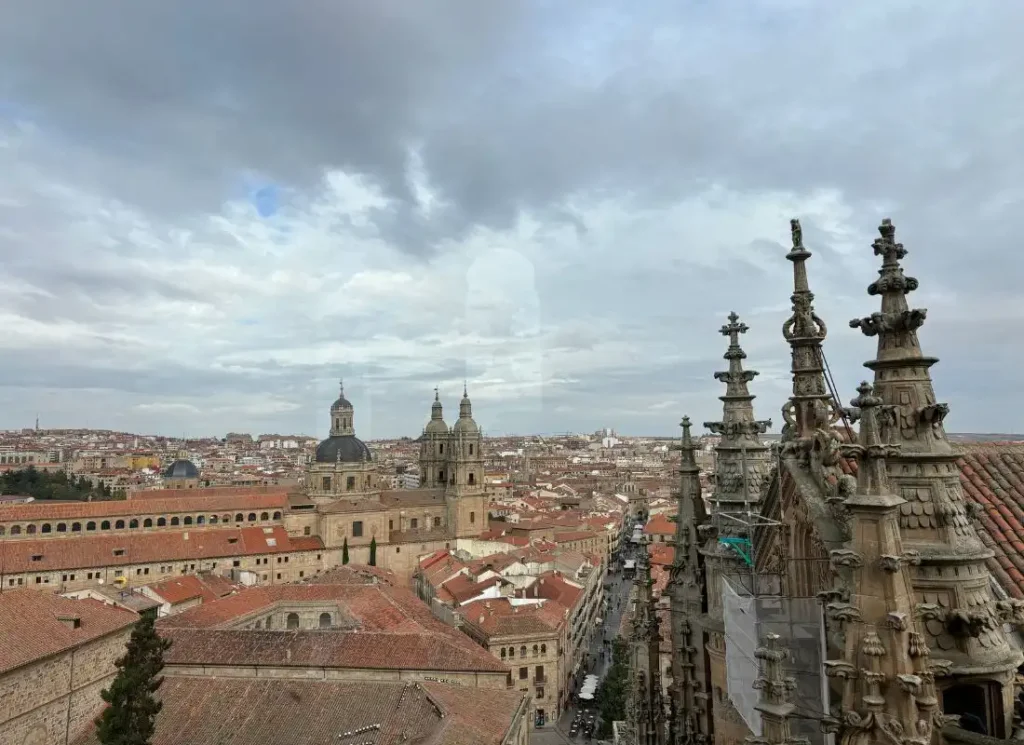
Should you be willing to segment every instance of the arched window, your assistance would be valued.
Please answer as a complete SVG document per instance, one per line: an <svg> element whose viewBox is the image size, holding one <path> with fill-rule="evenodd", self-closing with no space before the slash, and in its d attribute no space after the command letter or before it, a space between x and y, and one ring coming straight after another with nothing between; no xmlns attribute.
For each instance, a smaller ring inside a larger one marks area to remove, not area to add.
<svg viewBox="0 0 1024 745"><path fill-rule="evenodd" d="M230 515L226 514L221 517L221 522L226 523L230 523L231 519Z"/></svg>
<svg viewBox="0 0 1024 745"><path fill-rule="evenodd" d="M502 647L500 651L500 655L501 659L505 659L507 655L506 650L506 648Z"/></svg>
<svg viewBox="0 0 1024 745"><path fill-rule="evenodd" d="M256 513L249 513L247 518L249 522L255 522L256 520Z"/></svg>
<svg viewBox="0 0 1024 745"><path fill-rule="evenodd" d="M257 620L255 623L255 629L261 629L262 627L262 622L261 620Z"/></svg>
<svg viewBox="0 0 1024 745"><path fill-rule="evenodd" d="M546 644L541 644L540 651L541 649L541 654L544 655L546 654Z"/></svg>
<svg viewBox="0 0 1024 745"><path fill-rule="evenodd" d="M475 474L471 471L468 475L468 481L469 485L474 485L475 483Z"/></svg>
<svg viewBox="0 0 1024 745"><path fill-rule="evenodd" d="M183 524L187 526L192 525L193 521L193 520L192 516L185 516L183 520Z"/></svg>
<svg viewBox="0 0 1024 745"><path fill-rule="evenodd" d="M117 520L115 523L115 529L120 530L124 529L125 528L125 524L124 520Z"/></svg>
<svg viewBox="0 0 1024 745"><path fill-rule="evenodd" d="M435 516L433 519L433 523L434 527L440 527L441 525L441 518Z"/></svg>
<svg viewBox="0 0 1024 745"><path fill-rule="evenodd" d="M100 529L103 530L110 530L111 526L111 525L110 521L102 521L101 524Z"/></svg>
<svg viewBox="0 0 1024 745"><path fill-rule="evenodd" d="M244 521L244 517L242 513L239 513L235 515L235 523L239 523Z"/></svg>
<svg viewBox="0 0 1024 745"><path fill-rule="evenodd" d="M153 525L153 520L150 518L146 518L143 522L143 527L146 528L151 528Z"/></svg>
<svg viewBox="0 0 1024 745"><path fill-rule="evenodd" d="M41 532L44 533L50 533L52 530L51 524L47 523L43 523L41 527Z"/></svg>
<svg viewBox="0 0 1024 745"><path fill-rule="evenodd" d="M269 513L266 512L262 512L259 519L263 521L271 519L269 517Z"/></svg>
<svg viewBox="0 0 1024 745"><path fill-rule="evenodd" d="M534 644L533 647L533 656L537 656L539 653L539 649L538 645Z"/></svg>
<svg viewBox="0 0 1024 745"><path fill-rule="evenodd" d="M527 648L524 644L520 648L520 656L521 658L525 658L527 654Z"/></svg>
<svg viewBox="0 0 1024 745"><path fill-rule="evenodd" d="M209 524L214 525L218 523L219 519L217 515L211 515L209 520Z"/></svg>
<svg viewBox="0 0 1024 745"><path fill-rule="evenodd" d="M6 530L5 526L1 525L0 526L0 536L2 536L6 534Z"/></svg>
<svg viewBox="0 0 1024 745"><path fill-rule="evenodd" d="M199 525L204 525L206 522L206 517L202 515L200 515L196 517L196 524Z"/></svg>
<svg viewBox="0 0 1024 745"><path fill-rule="evenodd" d="M280 520L282 517L282 513L279 511L275 511L273 514L273 519L276 520Z"/></svg>
<svg viewBox="0 0 1024 745"><path fill-rule="evenodd" d="M129 528L132 529L136 529L139 527L139 523L138 519L131 519L129 522Z"/></svg>
<svg viewBox="0 0 1024 745"><path fill-rule="evenodd" d="M22 531L22 530L21 526L17 525L13 526L12 525L11 532L10 530L11 535L20 535Z"/></svg>
<svg viewBox="0 0 1024 745"><path fill-rule="evenodd" d="M157 521L157 526L159 527L163 527L167 525L167 522L165 517L160 517Z"/></svg>
<svg viewBox="0 0 1024 745"><path fill-rule="evenodd" d="M323 629L327 629L331 628L332 622L330 613L326 612L320 614L319 619L319 628Z"/></svg>
<svg viewBox="0 0 1024 745"><path fill-rule="evenodd" d="M288 613L286 621L286 629L299 629L299 617L297 613Z"/></svg>
<svg viewBox="0 0 1024 745"><path fill-rule="evenodd" d="M67 532L67 524L62 522L57 524L56 529L57 532Z"/></svg>
<svg viewBox="0 0 1024 745"><path fill-rule="evenodd" d="M90 521L86 523L86 531L95 531L96 529L96 524L94 521Z"/></svg>
<svg viewBox="0 0 1024 745"><path fill-rule="evenodd" d="M26 528L26 533L29 534L35 534L37 531L37 526L34 524L29 524Z"/></svg>
<svg viewBox="0 0 1024 745"><path fill-rule="evenodd" d="M170 523L171 526L178 526L180 523L179 517L175 516L171 518Z"/></svg>

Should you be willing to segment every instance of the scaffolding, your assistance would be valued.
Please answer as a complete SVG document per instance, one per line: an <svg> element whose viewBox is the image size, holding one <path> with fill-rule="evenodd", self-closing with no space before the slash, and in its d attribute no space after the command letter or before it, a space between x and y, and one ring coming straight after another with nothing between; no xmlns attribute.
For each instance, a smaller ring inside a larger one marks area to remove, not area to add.
<svg viewBox="0 0 1024 745"><path fill-rule="evenodd" d="M759 545L770 545L780 540L784 521L762 514L762 505L751 500L748 488L747 457L744 449L741 454L744 501L741 510L716 513L713 518L719 534L718 542L726 555L733 554L738 560L721 562L721 603L726 641L726 670L728 694L731 702L755 736L761 736L761 717L756 708L760 697L753 686L759 672L755 652L767 633L776 633L784 640L789 656L785 672L797 682L791 700L797 708L791 720L794 736L807 738L813 744L827 745L832 737L821 733L819 722L828 712L828 691L824 668L826 640L823 607L817 598L795 598L784 595L781 573L760 570L757 555ZM783 572L790 558L784 549ZM781 461L777 452L775 467L781 470Z"/></svg>

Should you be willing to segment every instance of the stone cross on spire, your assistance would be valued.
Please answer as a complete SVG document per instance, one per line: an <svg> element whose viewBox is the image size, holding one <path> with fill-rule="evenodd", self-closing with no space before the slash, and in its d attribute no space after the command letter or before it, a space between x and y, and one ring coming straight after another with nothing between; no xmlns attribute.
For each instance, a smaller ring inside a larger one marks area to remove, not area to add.
<svg viewBox="0 0 1024 745"><path fill-rule="evenodd" d="M926 319L925 309L910 309L906 295L919 288L918 280L905 275L901 262L909 252L895 240L894 224L885 218L872 245L874 254L882 259L877 279L868 286L868 295L881 297L880 311L849 323L867 336L877 336L876 358L864 364L875 373L873 395L886 404L883 420L877 423L879 439L901 446L886 458L887 475L893 491L908 501L896 516L901 540L908 548L920 551L920 563L910 571L915 593L932 599L922 634L930 649L951 661L951 683L990 685L1009 701L1015 670L1024 658L1005 633L1003 624L1020 616L994 596L987 563L993 552L980 541L969 514L957 462L959 453L946 436L943 423L950 407L937 401L929 369L939 360L923 355L917 334ZM1009 732L1010 712L1004 707L1001 722L986 714L988 732Z"/></svg>
<svg viewBox="0 0 1024 745"><path fill-rule="evenodd" d="M813 306L814 296L809 287L805 261L813 254L803 245L802 229L798 220L794 218L791 222L792 248L785 257L793 263L794 289L791 297L793 313L783 326L783 335L791 347L792 395L783 408L783 417L786 423L783 439L800 441L814 436L816 431L829 428L838 418L838 408L828 390L824 374L822 344L827 334L826 323L816 315Z"/></svg>
<svg viewBox="0 0 1024 745"><path fill-rule="evenodd" d="M768 450L759 438L771 425L771 420L756 420L752 403L755 397L750 393L748 385L758 374L756 370L744 370L742 362L746 355L739 342L739 335L748 332L748 326L740 321L738 315L734 312L728 316L729 323L720 328L721 333L729 338L729 345L724 357L729 363L729 370L713 373L716 379L726 384L726 393L719 399L723 401L723 419L716 422L705 422L704 426L721 437L717 447L718 465L716 476L716 488L712 498L716 513L742 510L744 504L757 501L767 464Z"/></svg>
<svg viewBox="0 0 1024 745"><path fill-rule="evenodd" d="M340 398L344 398L344 382L343 378L339 378L339 396Z"/></svg>

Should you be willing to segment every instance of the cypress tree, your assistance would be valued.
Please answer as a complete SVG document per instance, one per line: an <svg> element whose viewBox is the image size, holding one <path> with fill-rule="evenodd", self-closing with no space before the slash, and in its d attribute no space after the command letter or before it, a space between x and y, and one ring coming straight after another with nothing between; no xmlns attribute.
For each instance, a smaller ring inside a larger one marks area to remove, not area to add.
<svg viewBox="0 0 1024 745"><path fill-rule="evenodd" d="M347 541L347 537L345 537L343 542L342 557L342 564L346 566L349 562L349 551Z"/></svg>
<svg viewBox="0 0 1024 745"><path fill-rule="evenodd" d="M163 705L154 696L164 679L159 674L164 667L163 654L170 645L170 641L158 637L155 628L155 614L146 614L136 623L127 646L126 654L115 663L118 671L109 688L101 692L102 699L109 705L96 720L98 741L103 745L149 745L155 731L155 719Z"/></svg>
<svg viewBox="0 0 1024 745"><path fill-rule="evenodd" d="M369 566L376 566L376 557L377 547L375 537L372 536L369 551Z"/></svg>

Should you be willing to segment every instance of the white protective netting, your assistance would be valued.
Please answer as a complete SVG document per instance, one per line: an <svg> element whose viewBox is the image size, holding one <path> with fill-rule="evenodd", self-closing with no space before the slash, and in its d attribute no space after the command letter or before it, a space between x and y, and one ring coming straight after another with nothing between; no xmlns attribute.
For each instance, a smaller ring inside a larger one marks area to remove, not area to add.
<svg viewBox="0 0 1024 745"><path fill-rule="evenodd" d="M824 630L821 604L816 598L785 598L777 596L753 596L744 590L741 584L722 577L722 601L724 628L726 639L726 665L728 697L755 736L761 736L760 713L755 709L760 696L753 685L758 675L758 666L755 654L760 639L769 633L777 633L788 652L788 660L784 663L786 675L794 678L796 687L789 697L797 709L789 719L794 735L808 738L813 745L829 742L832 738L821 733L819 722L828 709L825 703L828 694L823 669L825 655L823 646Z"/></svg>
<svg viewBox="0 0 1024 745"><path fill-rule="evenodd" d="M746 723L754 736L761 736L761 724L760 715L755 708L760 696L753 686L758 674L755 653L757 646L757 623L755 597L739 595L733 588L728 578L722 577L722 601L724 628L726 639L726 666L728 695L734 706Z"/></svg>

